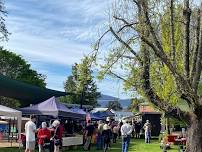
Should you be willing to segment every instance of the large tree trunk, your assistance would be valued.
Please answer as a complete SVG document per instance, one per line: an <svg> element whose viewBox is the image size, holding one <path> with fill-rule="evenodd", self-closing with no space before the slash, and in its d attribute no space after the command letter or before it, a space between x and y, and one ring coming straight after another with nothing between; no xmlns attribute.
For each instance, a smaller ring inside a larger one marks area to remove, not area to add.
<svg viewBox="0 0 202 152"><path fill-rule="evenodd" d="M200 116L196 116L192 117L190 128L188 130L188 135L187 139L186 152L202 152L202 117L200 113Z"/></svg>

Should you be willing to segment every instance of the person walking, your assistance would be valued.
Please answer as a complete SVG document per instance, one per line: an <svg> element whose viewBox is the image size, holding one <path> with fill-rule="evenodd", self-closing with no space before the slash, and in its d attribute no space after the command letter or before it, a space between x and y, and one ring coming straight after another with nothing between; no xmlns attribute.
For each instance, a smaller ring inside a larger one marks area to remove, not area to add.
<svg viewBox="0 0 202 152"><path fill-rule="evenodd" d="M34 151L35 147L35 139L36 127L35 122L36 120L36 116L35 115L31 115L30 118L31 119L27 122L26 122L25 126L26 142L26 147L25 152L30 152Z"/></svg>
<svg viewBox="0 0 202 152"><path fill-rule="evenodd" d="M106 123L103 127L103 132L102 133L104 144L103 146L104 152L108 152L107 151L110 145L110 142L111 130L110 126L107 124Z"/></svg>
<svg viewBox="0 0 202 152"><path fill-rule="evenodd" d="M42 122L41 128L39 129L37 134L38 142L39 152L43 152L47 151L50 152L50 138L51 134L49 129L47 128L47 124L46 122Z"/></svg>
<svg viewBox="0 0 202 152"><path fill-rule="evenodd" d="M151 125L149 121L150 120L146 120L146 122L143 127L145 131L145 143L150 143L151 133Z"/></svg>
<svg viewBox="0 0 202 152"><path fill-rule="evenodd" d="M130 139L132 131L132 126L127 122L129 121L125 120L124 119L123 124L121 128L122 142L122 152L128 152L129 142L130 144Z"/></svg>
<svg viewBox="0 0 202 152"><path fill-rule="evenodd" d="M98 123L98 131L96 144L97 148L97 150L102 150L103 148L103 138L102 136L103 128L104 125L101 119Z"/></svg>
<svg viewBox="0 0 202 152"><path fill-rule="evenodd" d="M92 125L90 120L88 120L88 124L85 130L85 139L84 150L90 150L91 146L92 134L93 136L94 130L95 128L93 124Z"/></svg>

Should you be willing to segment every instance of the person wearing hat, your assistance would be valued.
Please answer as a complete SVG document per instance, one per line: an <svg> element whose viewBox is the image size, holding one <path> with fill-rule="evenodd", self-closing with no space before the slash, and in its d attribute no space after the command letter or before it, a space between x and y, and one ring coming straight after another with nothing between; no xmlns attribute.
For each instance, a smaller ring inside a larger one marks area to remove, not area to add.
<svg viewBox="0 0 202 152"><path fill-rule="evenodd" d="M145 133L145 143L150 143L151 133L151 125L149 121L150 120L146 120L146 124L145 122L143 129L144 127Z"/></svg>
<svg viewBox="0 0 202 152"><path fill-rule="evenodd" d="M103 140L102 135L104 123L103 123L101 119L98 123L98 127L97 140L96 142L97 150L102 150L103 146Z"/></svg>
<svg viewBox="0 0 202 152"><path fill-rule="evenodd" d="M104 142L104 146L103 149L104 147L104 152L107 152L108 149L110 144L110 140L111 130L110 126L106 123L105 125L104 123L102 134Z"/></svg>
<svg viewBox="0 0 202 152"><path fill-rule="evenodd" d="M122 152L128 152L129 142L130 144L130 138L133 130L131 125L129 124L127 120L123 120L123 124L121 128L122 142Z"/></svg>

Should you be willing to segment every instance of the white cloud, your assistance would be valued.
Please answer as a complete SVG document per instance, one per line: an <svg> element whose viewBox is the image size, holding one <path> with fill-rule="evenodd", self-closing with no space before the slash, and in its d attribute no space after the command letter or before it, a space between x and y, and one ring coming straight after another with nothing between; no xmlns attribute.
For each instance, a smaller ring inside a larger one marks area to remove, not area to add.
<svg viewBox="0 0 202 152"><path fill-rule="evenodd" d="M8 17L6 22L8 29L12 34L9 38L8 42L0 43L5 47L10 50L22 55L28 62L32 64L35 69L40 72L47 75L47 86L52 89L63 90L63 83L67 76L65 72L66 71L58 73L51 69L47 69L39 65L44 64L50 64L70 66L76 62L79 62L83 55L91 52L91 44L96 40L99 28L105 26L108 17L107 12L110 5L111 1L107 0L75 0L71 1L65 0L56 0L58 1L48 0L44 1L38 0L31 0L29 1L25 0L17 1L19 0L5 1L8 11ZM117 82L113 81L105 80L97 84L101 91L109 95L120 96L125 96L120 92L123 92L123 88L119 89L120 93L117 93Z"/></svg>

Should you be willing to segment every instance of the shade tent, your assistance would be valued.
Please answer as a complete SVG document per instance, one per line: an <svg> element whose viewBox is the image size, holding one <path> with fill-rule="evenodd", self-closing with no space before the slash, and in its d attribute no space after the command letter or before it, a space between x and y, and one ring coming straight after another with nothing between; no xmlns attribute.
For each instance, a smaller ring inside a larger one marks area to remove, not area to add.
<svg viewBox="0 0 202 152"><path fill-rule="evenodd" d="M78 117L79 115L79 118L85 119L86 115L86 113L83 109L75 108L71 108L71 112L72 111L77 114Z"/></svg>
<svg viewBox="0 0 202 152"><path fill-rule="evenodd" d="M69 94L71 93L67 93L59 91L49 89L45 88L42 88L32 85L19 81L12 79L1 74L0 75L0 96L8 97L20 100L22 104L22 105L27 106L31 104L36 104L45 100L53 96L59 97L60 96L64 96Z"/></svg>
<svg viewBox="0 0 202 152"><path fill-rule="evenodd" d="M3 116L13 117L17 117L17 124L18 134L19 136L17 137L20 137L21 131L21 124L22 116L22 112L8 107L1 105L0 106L0 115Z"/></svg>
<svg viewBox="0 0 202 152"><path fill-rule="evenodd" d="M103 111L101 112L99 111L95 113L91 113L93 114L93 118L94 117L101 120L103 119L104 120L108 117L114 117L114 114L111 113L107 111Z"/></svg>
<svg viewBox="0 0 202 152"><path fill-rule="evenodd" d="M100 120L105 120L105 118L103 118L96 116L92 113L90 113L90 116L91 120L95 121Z"/></svg>
<svg viewBox="0 0 202 152"><path fill-rule="evenodd" d="M98 118L105 119L108 117L114 117L115 115L113 111L114 110L110 110L107 108L95 108L90 112L94 115L93 116Z"/></svg>
<svg viewBox="0 0 202 152"><path fill-rule="evenodd" d="M35 105L28 107L21 108L18 110L22 111L22 113L26 115L26 114L28 115L32 114L39 115L47 115L55 117L61 116L66 117L71 117L75 118L78 117L78 114L69 109L63 104L59 102L57 98L53 97L50 98L45 101Z"/></svg>

